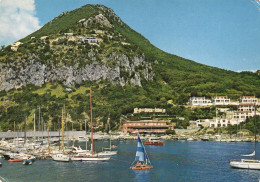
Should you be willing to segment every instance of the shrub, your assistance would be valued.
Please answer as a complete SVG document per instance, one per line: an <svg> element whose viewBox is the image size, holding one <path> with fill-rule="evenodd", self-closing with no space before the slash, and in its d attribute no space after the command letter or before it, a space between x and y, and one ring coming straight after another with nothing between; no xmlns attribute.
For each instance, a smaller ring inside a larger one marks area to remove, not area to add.
<svg viewBox="0 0 260 182"><path fill-rule="evenodd" d="M168 129L167 131L166 129L166 134L169 135L171 134L172 135L176 134L175 130L172 130Z"/></svg>

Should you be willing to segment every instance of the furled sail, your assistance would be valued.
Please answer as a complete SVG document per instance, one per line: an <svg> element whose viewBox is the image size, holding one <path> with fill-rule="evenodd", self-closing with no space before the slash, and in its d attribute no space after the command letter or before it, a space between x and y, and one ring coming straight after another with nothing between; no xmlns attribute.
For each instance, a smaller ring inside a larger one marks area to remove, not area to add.
<svg viewBox="0 0 260 182"><path fill-rule="evenodd" d="M252 154L240 155L243 156L255 156L255 150Z"/></svg>
<svg viewBox="0 0 260 182"><path fill-rule="evenodd" d="M138 133L137 140L138 140L137 144L137 148L135 160L137 161L146 162L146 157L147 159L145 152L145 151L140 138Z"/></svg>

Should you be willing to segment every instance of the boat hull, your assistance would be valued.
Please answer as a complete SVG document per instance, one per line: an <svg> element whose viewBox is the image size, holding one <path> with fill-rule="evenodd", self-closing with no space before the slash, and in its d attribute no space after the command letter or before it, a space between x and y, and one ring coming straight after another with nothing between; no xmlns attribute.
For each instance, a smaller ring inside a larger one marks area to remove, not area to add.
<svg viewBox="0 0 260 182"><path fill-rule="evenodd" d="M94 157L89 156L83 157L84 156L80 157L72 157L71 160L74 161L105 161L110 160L110 157L100 157L92 156Z"/></svg>
<svg viewBox="0 0 260 182"><path fill-rule="evenodd" d="M117 153L117 151L104 151L106 152L102 152L98 153L98 156L110 156L118 154Z"/></svg>
<svg viewBox="0 0 260 182"><path fill-rule="evenodd" d="M147 141L146 140L145 145L158 145L161 146L165 144L162 142L157 142Z"/></svg>
<svg viewBox="0 0 260 182"><path fill-rule="evenodd" d="M242 161L232 161L231 160L230 165L232 168L247 169L260 170L260 161L257 160L257 161L246 162Z"/></svg>
<svg viewBox="0 0 260 182"><path fill-rule="evenodd" d="M134 166L130 167L131 169L140 170L146 170L151 169L154 167L152 166Z"/></svg>
<svg viewBox="0 0 260 182"><path fill-rule="evenodd" d="M32 160L28 159L24 160L23 161L23 165L31 165L32 164Z"/></svg>
<svg viewBox="0 0 260 182"><path fill-rule="evenodd" d="M19 159L9 159L8 162L23 162L23 159L21 158Z"/></svg>
<svg viewBox="0 0 260 182"><path fill-rule="evenodd" d="M6 154L3 155L5 160L9 160L10 159L10 155Z"/></svg>
<svg viewBox="0 0 260 182"><path fill-rule="evenodd" d="M58 155L60 154L52 156L52 159L55 161L65 162L69 162L70 161L70 157L65 155Z"/></svg>

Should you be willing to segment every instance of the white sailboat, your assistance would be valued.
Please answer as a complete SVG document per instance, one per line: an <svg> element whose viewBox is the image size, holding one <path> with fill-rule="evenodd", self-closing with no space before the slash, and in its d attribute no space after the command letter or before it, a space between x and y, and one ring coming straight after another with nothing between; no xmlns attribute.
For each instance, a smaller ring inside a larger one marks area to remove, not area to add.
<svg viewBox="0 0 260 182"><path fill-rule="evenodd" d="M93 148L94 148L93 139L93 129L92 114L92 110L91 93L91 87L90 90L90 112L91 118L90 116L91 120L91 152L89 153L87 152L86 154L82 154L74 155L71 157L71 160L78 161L105 161L110 160L110 157L105 157L97 155L99 154L94 153Z"/></svg>
<svg viewBox="0 0 260 182"><path fill-rule="evenodd" d="M60 150L60 152L53 155L52 154L52 159L55 161L65 162L69 162L70 161L70 157L68 155L64 154L64 133L63 135L64 130L64 126L63 113L63 108L62 111L62 120L61 118L62 122L61 120L62 124L62 134L61 147L60 147L62 151L62 153Z"/></svg>
<svg viewBox="0 0 260 182"><path fill-rule="evenodd" d="M230 160L230 166L234 168L245 169L249 169L260 170L260 160L257 160L256 157L256 106L255 108L255 118L254 123L255 127L254 131L255 135L255 149L253 153L251 154L243 155L241 156L246 156L251 157L249 156L254 156L254 159L248 159L234 160Z"/></svg>
<svg viewBox="0 0 260 182"><path fill-rule="evenodd" d="M110 156L118 154L117 153L117 151L116 150L112 150L111 141L111 140L110 125L109 123L109 134L110 132L109 139L109 144L110 144L109 148L103 148L103 151L97 154L100 156ZM109 120L110 122L110 117Z"/></svg>

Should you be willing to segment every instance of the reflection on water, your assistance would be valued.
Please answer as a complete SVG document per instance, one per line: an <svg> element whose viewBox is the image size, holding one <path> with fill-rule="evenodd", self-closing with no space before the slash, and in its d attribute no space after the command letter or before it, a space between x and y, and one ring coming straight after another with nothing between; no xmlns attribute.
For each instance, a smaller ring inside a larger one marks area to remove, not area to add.
<svg viewBox="0 0 260 182"><path fill-rule="evenodd" d="M134 174L135 174L134 181L139 182L146 182L151 181L151 177L150 173L151 175L151 170L133 170Z"/></svg>
<svg viewBox="0 0 260 182"><path fill-rule="evenodd" d="M134 141L113 141L112 143L118 146L118 155L114 156L110 161L104 162L82 162L78 161L66 163L49 160L42 160L36 161L33 165L25 166L20 163L10 163L2 159L3 166L0 169L0 180L5 181L16 182L27 181L25 182L46 181L56 181L60 182L69 181L85 181L90 182L117 181L130 182L135 181L139 182L154 181L227 181L259 181L260 175L260 171L254 170L247 170L231 169L229 165L229 159L240 158L240 154L250 153L254 147L254 143L228 143L206 142L186 142L166 141L164 146L146 146L146 150L154 168L150 170L133 170L129 168L135 157L136 147L136 140ZM101 151L103 147L108 147L108 141L95 141L95 151ZM79 145L85 149L85 142L79 143L75 142L75 145ZM259 145L256 146L260 149Z"/></svg>

